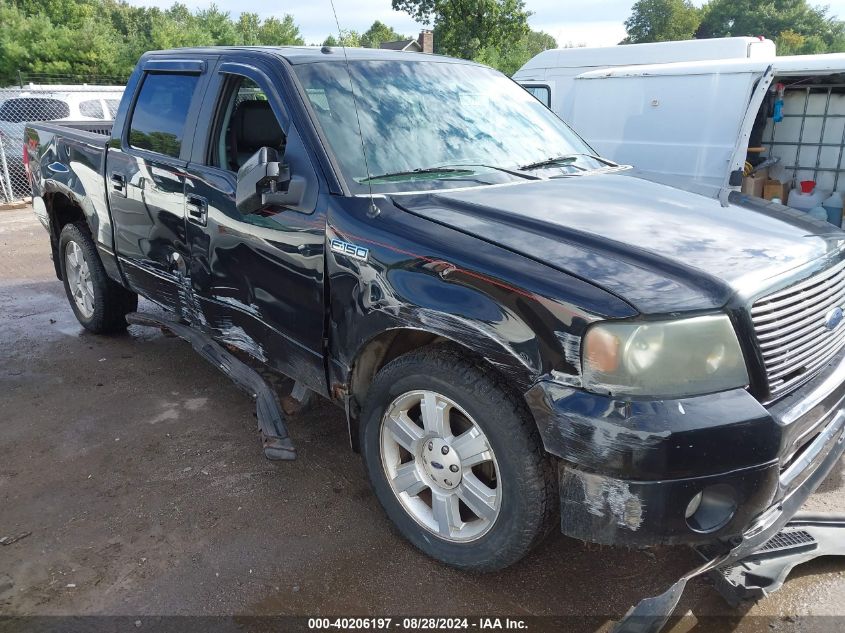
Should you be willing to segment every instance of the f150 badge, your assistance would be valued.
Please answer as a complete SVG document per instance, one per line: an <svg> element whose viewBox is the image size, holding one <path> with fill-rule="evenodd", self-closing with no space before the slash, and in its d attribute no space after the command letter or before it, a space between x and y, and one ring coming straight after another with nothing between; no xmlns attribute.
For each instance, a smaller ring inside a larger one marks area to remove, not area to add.
<svg viewBox="0 0 845 633"><path fill-rule="evenodd" d="M332 251L362 261L367 262L369 250L366 248L355 245L336 238L333 238L330 243L330 247Z"/></svg>

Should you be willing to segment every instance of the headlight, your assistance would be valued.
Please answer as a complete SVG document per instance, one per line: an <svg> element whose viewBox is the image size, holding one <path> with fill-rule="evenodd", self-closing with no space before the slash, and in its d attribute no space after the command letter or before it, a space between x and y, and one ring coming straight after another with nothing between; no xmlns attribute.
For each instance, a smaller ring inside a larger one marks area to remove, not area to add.
<svg viewBox="0 0 845 633"><path fill-rule="evenodd" d="M601 322L590 327L584 337L582 356L582 375L584 388L603 393L653 396L658 397L702 394L746 386L748 382L747 370L735 331L727 315L713 315L670 321L646 322Z"/></svg>

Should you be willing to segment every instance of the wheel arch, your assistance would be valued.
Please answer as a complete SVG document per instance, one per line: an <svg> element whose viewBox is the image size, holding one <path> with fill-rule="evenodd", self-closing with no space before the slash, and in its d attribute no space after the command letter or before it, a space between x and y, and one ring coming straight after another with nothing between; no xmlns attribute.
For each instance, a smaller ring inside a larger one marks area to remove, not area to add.
<svg viewBox="0 0 845 633"><path fill-rule="evenodd" d="M443 345L460 351L462 355L501 377L503 382L514 386L512 394L524 402L524 391L517 388L517 382L522 386L532 382L526 368L522 367L526 374L522 380L514 381L513 368L509 367L509 372L503 371L503 364L479 352L477 348L460 339L433 330L420 327L398 326L380 332L372 336L361 344L353 358L346 383L347 417L352 448L357 452L359 448L359 415L370 387L377 373L386 365L398 357L425 347L436 345Z"/></svg>
<svg viewBox="0 0 845 633"><path fill-rule="evenodd" d="M86 220L82 207L73 199L60 192L51 192L44 195L44 202L48 213L53 264L57 278L62 281L59 247L59 238L64 227L68 224Z"/></svg>

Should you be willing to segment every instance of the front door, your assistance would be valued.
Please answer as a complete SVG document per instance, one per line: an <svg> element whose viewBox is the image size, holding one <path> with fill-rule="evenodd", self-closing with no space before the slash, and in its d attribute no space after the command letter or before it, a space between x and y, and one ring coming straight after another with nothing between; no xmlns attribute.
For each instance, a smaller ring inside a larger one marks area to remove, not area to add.
<svg viewBox="0 0 845 633"><path fill-rule="evenodd" d="M317 202L319 184L303 145L287 113L283 99L263 70L223 61L210 87L200 117L212 122L207 134L198 133L191 161L186 170L187 237L190 251L189 276L193 295L202 312L196 318L219 340L239 348L320 393L327 393L324 360L324 266L325 216ZM274 148L293 175L306 179L306 194L298 207L267 207L259 213L242 216L234 205L238 168L262 147Z"/></svg>
<svg viewBox="0 0 845 633"><path fill-rule="evenodd" d="M202 98L204 64L198 60L195 67L186 72L183 65L178 67L180 72L170 72L160 63L155 66L155 71L145 71L139 81L136 94L120 139L116 139L107 153L106 177L110 209L114 220L116 253L127 281L134 290L147 297L179 312L184 310L180 288L180 268L184 270L188 252L185 227L184 173L192 137L192 120Z"/></svg>

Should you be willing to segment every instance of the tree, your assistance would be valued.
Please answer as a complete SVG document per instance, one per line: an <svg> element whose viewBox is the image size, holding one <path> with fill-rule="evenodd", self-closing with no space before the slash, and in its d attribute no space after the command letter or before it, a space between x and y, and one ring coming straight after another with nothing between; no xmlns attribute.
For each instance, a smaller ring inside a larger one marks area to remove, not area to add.
<svg viewBox="0 0 845 633"><path fill-rule="evenodd" d="M506 74L512 75L529 60L544 50L557 48L557 41L550 34L540 31L530 31L527 35L516 42L504 43L497 47L489 46L484 48L476 55L475 60L496 68Z"/></svg>
<svg viewBox="0 0 845 633"><path fill-rule="evenodd" d="M323 46L334 46L357 47L361 47L361 36L356 31L341 29L339 36L330 35L323 41Z"/></svg>
<svg viewBox="0 0 845 633"><path fill-rule="evenodd" d="M263 45L293 45L300 46L305 44L304 40L301 35L300 31L293 18L290 14L285 14L281 20L275 17L267 18L263 23L259 31L259 43Z"/></svg>
<svg viewBox="0 0 845 633"><path fill-rule="evenodd" d="M16 82L19 70L25 74L40 73L71 75L90 82L95 75L111 83L125 81L142 53L149 50L187 46L227 44L299 45L305 44L291 15L263 20L253 13L244 13L236 20L213 4L202 10L193 12L184 4L176 3L166 10L133 6L122 0L0 0L0 86Z"/></svg>
<svg viewBox="0 0 845 633"><path fill-rule="evenodd" d="M701 22L701 13L689 0L639 0L632 6L632 13L625 22L627 37L622 43L660 42L691 39L695 33Z"/></svg>
<svg viewBox="0 0 845 633"><path fill-rule="evenodd" d="M229 13L220 11L216 5L212 2L207 9L199 10L194 16L197 28L209 38L213 45L233 45L238 43L239 36L236 26L232 21Z"/></svg>
<svg viewBox="0 0 845 633"><path fill-rule="evenodd" d="M467 59L475 59L483 49L497 49L522 40L529 33L528 20L530 13L526 11L523 0L392 0L392 9L406 12L417 21L427 25L433 24L435 51Z"/></svg>
<svg viewBox="0 0 845 633"><path fill-rule="evenodd" d="M762 35L774 40L780 45L779 53L837 52L845 50L845 30L841 21L829 16L827 7L810 5L806 0L713 0L703 7L703 17L695 36L700 38Z"/></svg>
<svg viewBox="0 0 845 633"><path fill-rule="evenodd" d="M826 52L829 48L822 38L817 35L807 36L802 35L790 29L787 29L779 34L776 40L776 47L779 55L813 54Z"/></svg>
<svg viewBox="0 0 845 633"><path fill-rule="evenodd" d="M385 24L380 21L376 20L367 31L362 34L360 40L361 46L369 48L379 48L380 44L384 42L394 41L406 39L410 39L400 34Z"/></svg>
<svg viewBox="0 0 845 633"><path fill-rule="evenodd" d="M236 27L239 37L240 43L250 46L260 44L260 39L261 21L257 13L242 12L239 17Z"/></svg>

